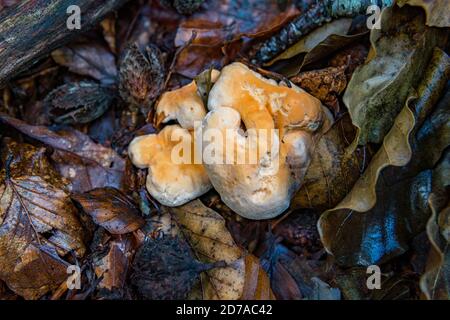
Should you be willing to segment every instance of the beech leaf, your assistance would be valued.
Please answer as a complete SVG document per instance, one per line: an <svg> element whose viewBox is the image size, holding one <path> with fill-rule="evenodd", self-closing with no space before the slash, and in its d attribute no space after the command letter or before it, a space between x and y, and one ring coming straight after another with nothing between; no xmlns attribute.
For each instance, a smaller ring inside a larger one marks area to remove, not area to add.
<svg viewBox="0 0 450 320"><path fill-rule="evenodd" d="M55 163L55 167L61 175L72 182L72 192L85 192L95 188L110 187L121 188L124 181L125 161L113 150L96 143L83 133L71 128L60 130L55 132L43 126L33 126L4 114L0 113L0 121L13 127L29 137L39 141L54 149L51 158Z"/></svg>
<svg viewBox="0 0 450 320"><path fill-rule="evenodd" d="M381 143L384 137L391 127L410 93L411 86L416 88L425 70L435 46L445 42L446 36L445 32L436 28L429 28L424 25L424 14L420 9L412 7L399 8L394 6L383 9L381 17L381 30L372 29L370 37L375 56L368 62L355 71L349 83L343 98L355 126L359 127L359 134L355 140L354 144L358 143L363 145L368 142Z"/></svg>
<svg viewBox="0 0 450 320"><path fill-rule="evenodd" d="M78 202L86 213L90 215L96 223L104 228L112 234L123 234L135 231L144 225L144 221L140 214L139 210L135 204L124 194L118 190L113 188L98 188L83 194L75 194L71 197Z"/></svg>
<svg viewBox="0 0 450 320"><path fill-rule="evenodd" d="M27 299L34 299L38 298L50 290L55 289L67 277L66 270L68 264L60 258L70 251L75 252L78 257L82 257L85 251L85 247L83 242L84 232L75 208L71 201L63 179L52 169L44 154L46 149L38 149L29 145L9 142L2 154L2 162L6 165L0 172L0 277L13 291Z"/></svg>

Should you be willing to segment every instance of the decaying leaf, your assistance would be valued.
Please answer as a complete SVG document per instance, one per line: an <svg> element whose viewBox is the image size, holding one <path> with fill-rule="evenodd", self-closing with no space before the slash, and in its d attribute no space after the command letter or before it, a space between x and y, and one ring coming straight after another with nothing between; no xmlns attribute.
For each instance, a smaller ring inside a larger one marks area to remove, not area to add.
<svg viewBox="0 0 450 320"><path fill-rule="evenodd" d="M403 6L406 4L412 6L417 6L421 7L425 10L427 19L426 20L426 25L433 27L450 27L450 15L447 13L450 12L450 2L445 0L441 1L419 0L397 0L396 2L399 6Z"/></svg>
<svg viewBox="0 0 450 320"><path fill-rule="evenodd" d="M53 152L51 158L55 163L55 167L61 175L72 182L72 192L85 192L97 188L108 187L121 188L124 180L125 160L118 155L114 150L105 147L92 141L88 136L74 129L65 129L55 132L43 126L31 126L20 120L8 116L4 114L0 114L0 122L8 125L18 130L31 138L39 141L52 148Z"/></svg>
<svg viewBox="0 0 450 320"><path fill-rule="evenodd" d="M107 252L103 256L95 257L93 263L96 276L102 279L98 285L98 288L113 291L118 289L122 289L125 285L132 258L134 257L135 246L132 238L129 234L124 236L121 236L109 242Z"/></svg>
<svg viewBox="0 0 450 320"><path fill-rule="evenodd" d="M354 184L360 176L360 170L363 169L364 161L369 161L368 151L364 160L364 150L357 150L358 152L351 153L347 152L347 148L352 139L352 135L347 135L345 127L351 126L350 120L347 116L335 122L330 130L325 133L318 143L311 163L307 171L302 187L293 199L291 205L294 208L315 208L320 210L332 208L340 202L349 192L352 188Z"/></svg>
<svg viewBox="0 0 450 320"><path fill-rule="evenodd" d="M89 76L106 84L110 84L116 82L117 70L114 55L101 45L80 43L80 44L71 45L56 50L52 52L52 58L59 64L69 68L70 71L81 75Z"/></svg>
<svg viewBox="0 0 450 320"><path fill-rule="evenodd" d="M252 0L243 2L235 0L209 0L204 3L201 11L195 13L179 25L175 39L175 46L181 47L191 41L193 32L197 34L192 43L182 51L178 58L175 69L180 74L189 78L193 78L209 67L221 68L229 59L228 54L224 54L223 49L227 44L235 43L244 37L251 38L261 37L275 30L298 14L298 10L291 4L285 11L280 11L275 1L265 0Z"/></svg>
<svg viewBox="0 0 450 320"><path fill-rule="evenodd" d="M448 232L450 228L450 209L448 205L444 203L444 208L442 208L441 200L438 195L434 194L429 199L430 206L432 211L432 215L428 221L426 229L431 246L426 269L420 280L420 286L427 299L438 300L448 300L450 295L450 240L448 236ZM442 210L439 212L436 210Z"/></svg>
<svg viewBox="0 0 450 320"><path fill-rule="evenodd" d="M144 225L144 221L136 205L124 194L118 190L113 188L97 188L83 194L75 194L71 197L78 202L86 213L90 215L96 223L104 228L112 234L123 234L135 231L136 230Z"/></svg>
<svg viewBox="0 0 450 320"><path fill-rule="evenodd" d="M258 259L252 255L246 255L245 260L245 280L244 284L243 293L241 297L242 300L274 300L275 298L272 292L270 284L270 280L260 263L259 259Z"/></svg>
<svg viewBox="0 0 450 320"><path fill-rule="evenodd" d="M448 77L441 67L448 68L448 58L440 51L435 51L434 58L441 62L437 64L432 63L429 71L422 82L429 85L420 85L419 99L413 103L411 98L395 121L393 126L385 137L383 145L373 158L367 169L350 192L334 209L327 211L321 216L318 225L322 241L326 249L336 257L338 262L347 265L367 265L381 262L406 251L408 240L419 232L426 222L430 213L427 200L433 190L432 185L435 172L426 169L432 168L435 164L428 161L428 167L414 165L429 157L425 150L416 149L416 154L412 154L409 136L418 120L425 118L430 112L442 88L441 81L447 82ZM448 105L439 103L436 108L425 121L414 136L419 137L425 133L432 140L443 144L434 144L434 148L442 152L448 145L449 141L440 139L441 135L448 136L448 117L443 116L443 110L448 110ZM433 88L434 95L423 94L424 88ZM379 179L381 171L388 166L397 166L387 171L383 171L383 179ZM411 166L402 169L410 160L413 155L416 159Z"/></svg>
<svg viewBox="0 0 450 320"><path fill-rule="evenodd" d="M77 216L76 209L71 201L63 179L53 170L45 155L45 149L38 149L30 145L8 142L2 153L1 161L5 166L0 172L0 277L13 291L27 299L35 299L60 285L67 277L66 269L69 264L61 258L71 250L79 257L83 257L85 250L85 246L83 242L84 232L81 224Z"/></svg>
<svg viewBox="0 0 450 320"><path fill-rule="evenodd" d="M114 94L111 89L100 85L95 82L70 83L59 87L55 89L47 95L45 102L49 118L56 123L71 124L88 123L100 117L110 106L114 98Z"/></svg>
<svg viewBox="0 0 450 320"><path fill-rule="evenodd" d="M203 298L208 299L219 299L234 300L238 299L242 296L245 279L245 273L244 252L235 243L225 225L225 221L219 214L203 205L198 199L183 206L172 209L173 213L173 218L180 228L180 233L185 236L192 249L199 260L206 263L211 263L219 261L224 261L230 265L226 268L213 269L202 274L202 284Z"/></svg>
<svg viewBox="0 0 450 320"><path fill-rule="evenodd" d="M445 43L446 33L441 29L425 27L423 10L412 7L399 8L395 6L384 9L381 16L381 30L373 29L371 33L371 42L376 56L367 63L356 70L349 83L343 99L350 113L353 123L360 129L355 143L364 144L368 142L381 143L384 137L393 124L395 118L399 113L409 94L412 86L416 88L426 68L435 46Z"/></svg>
<svg viewBox="0 0 450 320"><path fill-rule="evenodd" d="M168 235L161 238L147 240L137 252L133 265L133 272L131 278L132 284L136 287L139 294L143 299L155 300L172 299L186 299L191 290L198 279L201 272L217 267L224 267L224 261L217 261L214 263L202 263L194 258L191 249L185 240L177 236L173 237Z"/></svg>
<svg viewBox="0 0 450 320"><path fill-rule="evenodd" d="M304 37L298 42L289 48L269 62L265 65L269 66L273 64L278 61L283 60L289 59L297 55L302 53L306 53L310 51L328 38L332 35L346 35L352 23L352 19L342 18L343 19L338 19L324 25L314 30Z"/></svg>

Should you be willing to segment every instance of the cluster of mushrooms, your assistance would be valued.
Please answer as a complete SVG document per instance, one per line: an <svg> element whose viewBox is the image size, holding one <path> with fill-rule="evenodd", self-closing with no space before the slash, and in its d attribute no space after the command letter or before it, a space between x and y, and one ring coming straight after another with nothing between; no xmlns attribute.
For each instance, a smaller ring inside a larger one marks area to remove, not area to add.
<svg viewBox="0 0 450 320"><path fill-rule="evenodd" d="M289 206L292 197L299 189L312 157L315 143L322 133L329 128L333 120L331 115L319 100L292 84L268 79L241 63L236 62L226 66L220 71L213 70L211 74L212 87L205 106L195 81L176 90L164 93L156 104L156 118L158 123L164 124L176 121L177 124L168 124L158 133L136 137L129 146L129 155L134 165L148 171L146 187L151 196L164 205L172 207L182 205L204 194L213 188L218 192L223 202L236 213L246 218L258 220L272 218L284 212ZM256 163L237 163L237 154L241 151L251 152L256 150L241 150L256 147L247 140L252 138L247 133L251 129L278 129L279 145L274 156L272 149L257 156ZM194 161L195 154L203 154L211 142L204 134L210 129L223 131L227 141L222 141L217 152L233 161L224 163L209 163ZM192 144L192 161L185 163L173 162L173 148L177 147L180 141L173 141L175 136ZM278 161L267 161L267 154ZM269 171L270 167L276 165L276 170ZM195 143L199 138L202 143Z"/></svg>

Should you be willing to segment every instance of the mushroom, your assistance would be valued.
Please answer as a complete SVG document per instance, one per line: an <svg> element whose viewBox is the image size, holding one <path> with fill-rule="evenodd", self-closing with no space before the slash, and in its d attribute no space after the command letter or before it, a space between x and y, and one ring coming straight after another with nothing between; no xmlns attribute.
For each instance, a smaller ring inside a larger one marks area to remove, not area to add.
<svg viewBox="0 0 450 320"><path fill-rule="evenodd" d="M196 122L201 122L207 113L201 97L198 93L195 81L192 81L191 83L178 89L164 93L158 103L156 109L156 125L158 126L162 123L166 123L172 120L176 120L182 127L189 130L193 130ZM211 81L215 82L220 74L218 70L211 70Z"/></svg>
<svg viewBox="0 0 450 320"><path fill-rule="evenodd" d="M182 205L196 198L210 190L211 186L206 171L201 163L195 163L195 151L193 147L193 139L194 133L178 125L168 125L161 130L158 134L151 134L138 137L133 140L129 147L129 155L134 165L142 169L148 169L148 174L146 184L147 189L154 198L162 204L168 206L177 206ZM191 151L184 154L186 150Z"/></svg>
<svg viewBox="0 0 450 320"><path fill-rule="evenodd" d="M202 140L203 162L212 185L220 195L225 204L241 216L251 219L265 219L272 218L282 213L289 207L291 198L299 188L310 162L316 136L324 124L328 125L330 114L326 112L320 101L296 86L289 87L282 83L267 79L240 63L233 63L223 68L220 75L209 94L208 107L209 111L202 124ZM243 132L241 122L247 131Z"/></svg>

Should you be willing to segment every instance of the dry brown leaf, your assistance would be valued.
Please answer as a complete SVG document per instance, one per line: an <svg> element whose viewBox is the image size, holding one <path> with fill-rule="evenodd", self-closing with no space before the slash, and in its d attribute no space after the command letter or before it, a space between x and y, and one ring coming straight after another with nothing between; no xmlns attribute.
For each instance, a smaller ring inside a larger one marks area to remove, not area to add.
<svg viewBox="0 0 450 320"><path fill-rule="evenodd" d="M200 200L195 200L183 206L172 209L174 220L180 228L180 233L184 235L199 260L206 263L211 263L219 261L224 261L230 265L229 267L210 270L202 274L202 284L203 298L209 300L237 300L242 296L245 279L245 269L244 254L243 250L236 245L231 235L226 228L225 221L219 214L203 205Z"/></svg>
<svg viewBox="0 0 450 320"><path fill-rule="evenodd" d="M276 300L271 288L270 280L267 274L263 269L260 263L259 259L252 255L248 254L245 258L245 281L242 295L240 300Z"/></svg>
<svg viewBox="0 0 450 320"><path fill-rule="evenodd" d="M89 43L91 44L82 43L63 47L52 52L52 58L59 64L63 66L68 67L70 71L82 75L89 76L104 83L114 83L117 75L117 69L114 55L101 45Z"/></svg>
<svg viewBox="0 0 450 320"><path fill-rule="evenodd" d="M426 20L426 25L434 27L450 27L450 14L449 16L450 8L450 1L446 0L397 0L396 3L401 7L405 5L405 4L413 6L420 6L425 10L427 19Z"/></svg>
<svg viewBox="0 0 450 320"><path fill-rule="evenodd" d="M134 247L131 235L127 235L116 238L109 242L109 248L107 252L104 256L94 259L94 270L98 278L103 277L98 286L98 288L104 288L111 291L115 289L123 289L127 277L127 273L134 253Z"/></svg>
<svg viewBox="0 0 450 320"><path fill-rule="evenodd" d="M435 193L430 197L429 202L432 212L432 214L427 224L426 231L431 244L431 248L428 258L426 269L420 280L420 287L426 298L430 300L448 300L450 292L450 239L445 237L444 229L448 231L450 227L449 223L450 219L450 208L447 203L446 207L442 208L441 200Z"/></svg>
<svg viewBox="0 0 450 320"><path fill-rule="evenodd" d="M133 202L124 194L120 191L113 188L98 188L83 194L75 194L71 197L78 202L86 213L90 215L96 223L104 228L112 234L123 234L132 232L138 229L144 225L144 220L141 216L139 210Z"/></svg>
<svg viewBox="0 0 450 320"><path fill-rule="evenodd" d="M204 9L194 14L182 22L178 28L175 40L175 45L180 48L191 40L194 31L196 36L192 44L183 50L177 60L176 71L186 77L193 78L209 67L221 68L228 58L222 51L224 46L228 43L234 42L244 37L253 38L263 36L277 29L298 14L298 10L293 5L281 12L275 1L263 0L240 1L234 0L207 0L204 5Z"/></svg>
<svg viewBox="0 0 450 320"><path fill-rule="evenodd" d="M45 149L38 149L29 145L9 141L2 155L2 163L6 165L0 172L0 279L4 280L10 289L27 299L37 299L47 292L59 286L67 277L66 269L69 264L60 258L72 250L79 257L84 256L85 248L83 241L84 233L81 223L78 219L76 209L70 200L65 181L52 169L45 155Z"/></svg>
<svg viewBox="0 0 450 320"><path fill-rule="evenodd" d="M347 115L334 123L332 128L319 140L311 163L306 174L302 188L298 192L293 199L291 206L294 208L314 208L320 210L332 208L340 202L349 192L359 177L361 168L364 162L362 154L357 152L351 153L346 152L349 142L352 141L352 135L347 135L345 127L351 125L351 121ZM369 154L365 160L369 162Z"/></svg>
<svg viewBox="0 0 450 320"><path fill-rule="evenodd" d="M70 128L54 132L43 126L33 126L19 120L0 113L0 121L13 127L29 137L39 141L54 149L51 158L55 163L55 167L61 175L72 182L72 192L85 192L96 188L107 187L122 188L124 182L125 160L118 155L114 150L105 147L92 141L88 136L76 130Z"/></svg>

